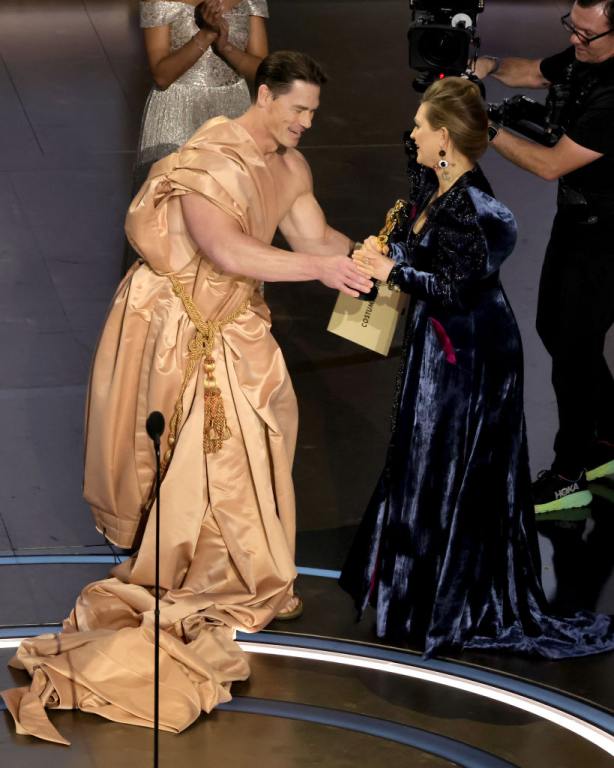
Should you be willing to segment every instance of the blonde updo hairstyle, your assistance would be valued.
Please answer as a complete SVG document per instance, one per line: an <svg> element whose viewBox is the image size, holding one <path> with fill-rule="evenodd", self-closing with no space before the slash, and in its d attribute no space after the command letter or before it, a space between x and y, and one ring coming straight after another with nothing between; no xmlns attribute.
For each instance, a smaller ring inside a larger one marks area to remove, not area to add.
<svg viewBox="0 0 614 768"><path fill-rule="evenodd" d="M423 95L422 103L425 107L428 123L434 129L447 128L450 138L456 149L474 163L484 154L488 145L488 120L486 107L477 85L469 80L458 77L446 77L431 84Z"/></svg>

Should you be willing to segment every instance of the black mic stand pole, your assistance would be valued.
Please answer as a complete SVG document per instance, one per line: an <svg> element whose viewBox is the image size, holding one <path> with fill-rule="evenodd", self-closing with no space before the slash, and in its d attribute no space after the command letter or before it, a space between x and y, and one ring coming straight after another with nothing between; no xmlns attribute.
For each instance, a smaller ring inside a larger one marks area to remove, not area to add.
<svg viewBox="0 0 614 768"><path fill-rule="evenodd" d="M154 719L154 743L153 764L154 768L158 768L159 749L159 658L160 624L159 596L160 582L160 436L154 442L156 461L156 505L155 528L155 600L154 623Z"/></svg>
<svg viewBox="0 0 614 768"><path fill-rule="evenodd" d="M164 430L164 419L161 413L152 411L147 420L146 427L148 434L153 441L156 460L155 499L156 512L155 517L155 586L154 635L154 739L153 762L154 768L158 768L159 752L159 658L160 624L159 594L160 586L160 458L160 437Z"/></svg>

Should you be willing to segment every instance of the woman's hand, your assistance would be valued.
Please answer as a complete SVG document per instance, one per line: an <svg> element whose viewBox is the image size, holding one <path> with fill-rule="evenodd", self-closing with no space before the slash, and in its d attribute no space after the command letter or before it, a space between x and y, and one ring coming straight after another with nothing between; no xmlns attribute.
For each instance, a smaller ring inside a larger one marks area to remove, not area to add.
<svg viewBox="0 0 614 768"><path fill-rule="evenodd" d="M386 282L391 270L394 265L394 261L387 256L389 250L388 246L381 244L377 237L371 236L365 240L362 247L358 248L353 252L352 257L359 267L362 272L382 282Z"/></svg>
<svg viewBox="0 0 614 768"><path fill-rule="evenodd" d="M220 17L217 39L213 43L213 47L216 53L224 52L229 46L229 28L226 20L222 17Z"/></svg>
<svg viewBox="0 0 614 768"><path fill-rule="evenodd" d="M257 70L263 58L268 55L268 45L265 22L263 17L249 15L249 30L246 49L244 50L235 46L229 38L229 21L224 15L224 6L217 0L205 0L206 7L210 8L212 13L211 22L217 26L215 32L217 36L212 43L212 47L216 54L226 62L239 75L252 82L254 81Z"/></svg>
<svg viewBox="0 0 614 768"><path fill-rule="evenodd" d="M215 32L219 35L221 22L225 23L222 16L224 9L222 0L204 0L199 5L201 19L204 23L206 28Z"/></svg>

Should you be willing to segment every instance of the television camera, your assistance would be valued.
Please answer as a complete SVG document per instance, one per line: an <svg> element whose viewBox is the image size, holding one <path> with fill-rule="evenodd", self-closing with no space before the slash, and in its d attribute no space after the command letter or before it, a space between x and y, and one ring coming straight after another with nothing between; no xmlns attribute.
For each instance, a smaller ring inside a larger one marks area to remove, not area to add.
<svg viewBox="0 0 614 768"><path fill-rule="evenodd" d="M418 72L412 86L421 93L435 80L450 76L463 76L475 81L485 97L484 84L473 75L471 64L477 57L480 45L480 39L477 33L478 15L484 11L485 0L409 0L411 19L408 34L410 68ZM517 95L498 103L488 104L489 117L496 122L546 146L553 146L562 134L565 108L568 97L564 86L553 86L550 90L545 105L522 95ZM406 150L411 150L410 143L405 139Z"/></svg>

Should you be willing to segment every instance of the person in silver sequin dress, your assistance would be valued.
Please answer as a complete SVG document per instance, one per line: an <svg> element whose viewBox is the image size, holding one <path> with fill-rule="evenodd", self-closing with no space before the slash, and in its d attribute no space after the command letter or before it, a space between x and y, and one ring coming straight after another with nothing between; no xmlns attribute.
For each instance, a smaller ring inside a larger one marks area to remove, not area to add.
<svg viewBox="0 0 614 768"><path fill-rule="evenodd" d="M144 0L140 5L140 15L150 67L155 83L147 99L143 115L135 172L135 183L140 186L153 162L176 150L207 120L219 115L236 118L251 105L247 80L253 79L258 65L268 52L265 20L268 16L267 0L205 0L202 6L207 27L199 30L194 21L194 8L199 2L181 2L174 0Z"/></svg>

